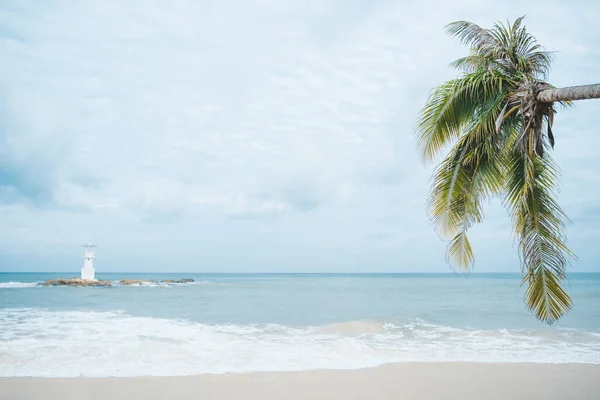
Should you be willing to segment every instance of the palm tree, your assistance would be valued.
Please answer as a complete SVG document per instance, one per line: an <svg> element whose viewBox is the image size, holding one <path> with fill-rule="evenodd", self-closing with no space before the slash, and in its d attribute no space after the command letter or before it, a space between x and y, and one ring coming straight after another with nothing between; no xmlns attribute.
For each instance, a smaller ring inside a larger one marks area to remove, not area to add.
<svg viewBox="0 0 600 400"><path fill-rule="evenodd" d="M471 22L460 21L449 24L446 31L470 47L470 54L450 64L461 72L460 76L433 89L419 116L417 132L419 149L424 162L432 162L443 150L450 149L434 173L428 212L440 236L448 241L447 258L452 268L469 272L474 264L474 256L467 234L469 228L483 219L483 202L491 197L500 197L512 218L514 234L519 245L523 279L521 285L528 285L525 296L526 305L538 319L551 324L572 308L571 300L564 288L566 269L575 256L566 245L564 221L568 218L555 200L557 169L549 150L555 143L552 127L557 105L568 106L573 99L600 98L600 84L556 89L545 81L553 55L544 50L523 26L521 17L512 24L496 23L492 29L485 29Z"/></svg>

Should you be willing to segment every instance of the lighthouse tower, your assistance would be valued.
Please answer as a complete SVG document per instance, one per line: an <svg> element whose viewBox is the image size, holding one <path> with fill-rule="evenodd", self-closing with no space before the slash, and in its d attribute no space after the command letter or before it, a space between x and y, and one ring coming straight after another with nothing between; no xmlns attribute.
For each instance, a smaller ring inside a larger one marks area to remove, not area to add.
<svg viewBox="0 0 600 400"><path fill-rule="evenodd" d="M85 247L85 252L83 257L84 259L84 264L81 270L81 279L90 280L95 280L95 271L93 265L94 254L93 249L95 245L89 243L82 246Z"/></svg>

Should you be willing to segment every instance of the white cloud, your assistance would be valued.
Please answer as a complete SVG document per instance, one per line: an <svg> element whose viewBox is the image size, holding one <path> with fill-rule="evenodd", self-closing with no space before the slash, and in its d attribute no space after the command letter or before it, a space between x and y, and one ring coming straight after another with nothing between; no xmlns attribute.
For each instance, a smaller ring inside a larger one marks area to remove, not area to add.
<svg viewBox="0 0 600 400"><path fill-rule="evenodd" d="M47 252L61 258L77 250L73 244L90 238L104 243L105 257L126 255L126 245L142 251L149 257L138 269L162 269L178 257L180 246L195 248L193 269L224 269L337 270L443 270L443 244L436 238L424 213L430 168L422 168L415 153L413 133L414 119L430 88L455 74L446 65L465 51L442 31L446 22L468 18L488 27L493 21L528 13L527 24L543 43L561 49L551 79L558 84L586 83L593 78L600 48L594 38L598 13L581 3L567 6L557 2L533 2L516 14L508 4L502 12L484 3L465 0L451 3L423 2L413 4L271 1L246 1L232 7L220 2L129 2L89 0L78 2L52 1L33 7L17 0L0 5L1 72L0 166L5 176L1 193L9 203L1 206L0 253ZM581 141L597 142L591 122L598 105L584 106L561 113L557 122L557 155L565 175L564 206L574 213L582 202L591 207L600 195L586 183L595 178L586 161L598 158L589 145L581 147ZM478 229L480 268L516 270L516 266L496 263L499 254L512 250L509 236L499 247L484 238L505 237L508 231L501 212L492 211L490 222ZM573 231L585 231L585 220L578 216ZM234 249L245 254L238 259L228 254Z"/></svg>

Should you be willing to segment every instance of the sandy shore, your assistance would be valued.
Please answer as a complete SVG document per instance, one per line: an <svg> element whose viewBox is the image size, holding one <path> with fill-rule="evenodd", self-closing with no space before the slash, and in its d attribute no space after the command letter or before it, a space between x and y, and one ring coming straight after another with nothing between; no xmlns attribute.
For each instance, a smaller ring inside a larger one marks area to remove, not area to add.
<svg viewBox="0 0 600 400"><path fill-rule="evenodd" d="M600 399L600 365L556 364L489 364L467 363L405 363L387 365L376 368L357 370L323 370L292 372L277 372L179 377L92 378L47 379L31 378L0 378L0 399L94 400L107 399L114 400L137 399L141 400L162 399L245 399L249 400L280 399L290 400L301 399L462 399L503 399Z"/></svg>

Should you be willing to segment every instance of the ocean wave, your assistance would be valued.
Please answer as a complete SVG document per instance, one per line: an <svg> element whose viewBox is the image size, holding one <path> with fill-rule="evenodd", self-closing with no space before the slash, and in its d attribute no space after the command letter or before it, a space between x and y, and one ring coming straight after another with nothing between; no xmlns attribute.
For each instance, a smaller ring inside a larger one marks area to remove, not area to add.
<svg viewBox="0 0 600 400"><path fill-rule="evenodd" d="M12 282L0 282L0 289L7 288L22 288L39 287L40 282L14 282L10 281Z"/></svg>
<svg viewBox="0 0 600 400"><path fill-rule="evenodd" d="M159 376L318 369L349 369L370 367L392 362L424 362L439 361L581 363L600 364L600 343L596 332L577 330L530 331L524 330L471 330L433 324L417 319L396 323L376 321L361 321L310 327L293 327L275 324L255 325L224 324L212 325L187 321L131 316L120 311L102 312L80 311L48 311L33 309L0 309L0 376L74 377L79 376L101 377L112 376Z"/></svg>

